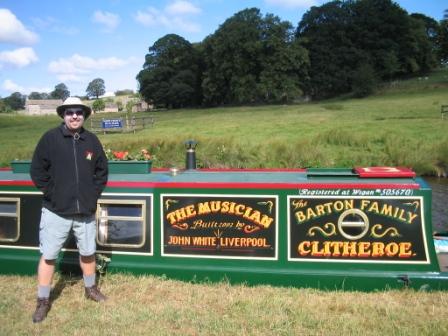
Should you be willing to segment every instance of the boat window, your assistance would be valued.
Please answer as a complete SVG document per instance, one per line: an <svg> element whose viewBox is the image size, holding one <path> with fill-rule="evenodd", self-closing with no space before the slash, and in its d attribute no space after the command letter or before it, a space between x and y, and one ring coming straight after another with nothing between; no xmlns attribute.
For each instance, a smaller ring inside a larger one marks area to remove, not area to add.
<svg viewBox="0 0 448 336"><path fill-rule="evenodd" d="M20 215L20 198L0 198L0 242L14 242L18 240L20 233L19 229Z"/></svg>
<svg viewBox="0 0 448 336"><path fill-rule="evenodd" d="M146 217L146 200L125 200L101 199L98 201L97 216L97 241L100 246L123 247L133 247L137 248L144 246L146 233L145 227Z"/></svg>

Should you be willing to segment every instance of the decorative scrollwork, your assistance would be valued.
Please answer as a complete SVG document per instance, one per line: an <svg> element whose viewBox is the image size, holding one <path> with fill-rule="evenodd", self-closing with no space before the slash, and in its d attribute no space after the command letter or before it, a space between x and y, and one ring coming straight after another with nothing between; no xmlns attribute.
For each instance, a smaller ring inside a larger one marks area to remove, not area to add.
<svg viewBox="0 0 448 336"><path fill-rule="evenodd" d="M259 226L251 225L245 225L243 231L245 232L243 233L249 234L254 232L260 230L260 227Z"/></svg>
<svg viewBox="0 0 448 336"><path fill-rule="evenodd" d="M292 202L293 207L294 205L294 210L296 210L296 209L305 207L307 204L307 202L305 202L302 200L296 200Z"/></svg>
<svg viewBox="0 0 448 336"><path fill-rule="evenodd" d="M183 224L176 224L172 225L172 227L177 228L183 231L187 230L189 227L190 226L186 223L181 223Z"/></svg>
<svg viewBox="0 0 448 336"><path fill-rule="evenodd" d="M396 228L391 228L393 227L386 229L383 233L379 233L378 231L383 229L383 226L380 224L376 224L372 226L371 231L371 236L375 238L382 238L387 235L388 235L391 237L400 237L401 235Z"/></svg>
<svg viewBox="0 0 448 336"><path fill-rule="evenodd" d="M420 203L417 199L416 201L404 203L404 205L413 206L414 208L414 212L415 212L419 209Z"/></svg>
<svg viewBox="0 0 448 336"><path fill-rule="evenodd" d="M176 200L168 199L165 201L165 206L167 211L171 205L172 204L178 203L180 201Z"/></svg>
<svg viewBox="0 0 448 336"><path fill-rule="evenodd" d="M224 232L219 230L219 228L216 232L215 230L214 233L215 237L219 239L220 238L221 238Z"/></svg>
<svg viewBox="0 0 448 336"><path fill-rule="evenodd" d="M315 234L316 231L323 235L324 237L328 237L336 234L336 226L332 223L330 222L325 224L324 223L323 227L315 226L309 229L307 235L312 237L315 236L316 232Z"/></svg>
<svg viewBox="0 0 448 336"><path fill-rule="evenodd" d="M268 208L269 213L272 213L273 203L272 201L264 201L266 202L262 201L264 202L257 202L257 204L262 205L266 205Z"/></svg>

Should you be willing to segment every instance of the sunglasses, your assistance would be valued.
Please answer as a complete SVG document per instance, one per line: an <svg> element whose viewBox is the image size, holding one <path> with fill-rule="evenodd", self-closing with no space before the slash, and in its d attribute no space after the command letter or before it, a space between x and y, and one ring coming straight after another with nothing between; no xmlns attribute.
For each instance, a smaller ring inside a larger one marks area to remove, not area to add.
<svg viewBox="0 0 448 336"><path fill-rule="evenodd" d="M64 115L67 116L73 116L75 114L78 116L84 116L84 111L81 109L67 109L69 110L65 110Z"/></svg>

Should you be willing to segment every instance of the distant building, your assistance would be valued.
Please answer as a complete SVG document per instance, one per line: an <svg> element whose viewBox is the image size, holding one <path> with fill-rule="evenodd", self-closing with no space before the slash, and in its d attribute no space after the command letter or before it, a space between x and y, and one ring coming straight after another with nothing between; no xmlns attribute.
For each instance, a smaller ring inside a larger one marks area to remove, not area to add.
<svg viewBox="0 0 448 336"><path fill-rule="evenodd" d="M38 100L27 99L25 103L25 114L28 115L39 115L56 114L56 108L64 102L60 99Z"/></svg>
<svg viewBox="0 0 448 336"><path fill-rule="evenodd" d="M27 99L25 103L25 115L41 115L56 114L56 108L61 105L63 101L59 99L37 100ZM126 104L130 101L134 101L134 105L132 107L132 112L141 112L150 110L154 107L148 104L144 101L129 97L125 97L124 99L118 99L122 102L123 112L126 112ZM105 109L103 111L99 111L99 113L119 112L117 102L106 101ZM84 102L90 106L92 103L90 100L89 102Z"/></svg>
<svg viewBox="0 0 448 336"><path fill-rule="evenodd" d="M153 105L150 105L144 101L133 97L131 96L125 96L127 97L123 97L119 100L121 100L123 106L123 110L126 111L126 106L129 101L134 102L133 106L132 107L132 112L143 112L148 111L153 109Z"/></svg>
<svg viewBox="0 0 448 336"><path fill-rule="evenodd" d="M132 112L142 112L147 111L152 109L153 107L154 106L150 105L144 101L139 101L135 103L135 104L132 108Z"/></svg>
<svg viewBox="0 0 448 336"><path fill-rule="evenodd" d="M106 102L105 107L106 108L102 111L100 111L101 113L104 112L118 112L118 107L116 103L112 102Z"/></svg>

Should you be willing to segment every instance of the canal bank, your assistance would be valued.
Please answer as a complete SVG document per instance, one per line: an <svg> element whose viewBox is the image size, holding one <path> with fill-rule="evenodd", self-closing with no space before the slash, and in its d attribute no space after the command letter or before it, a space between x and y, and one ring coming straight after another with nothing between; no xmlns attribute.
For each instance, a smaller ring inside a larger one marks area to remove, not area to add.
<svg viewBox="0 0 448 336"><path fill-rule="evenodd" d="M423 179L428 183L432 190L432 216L433 232L448 232L448 205L447 207L448 199L448 178L424 177Z"/></svg>

